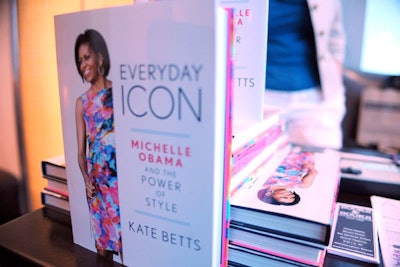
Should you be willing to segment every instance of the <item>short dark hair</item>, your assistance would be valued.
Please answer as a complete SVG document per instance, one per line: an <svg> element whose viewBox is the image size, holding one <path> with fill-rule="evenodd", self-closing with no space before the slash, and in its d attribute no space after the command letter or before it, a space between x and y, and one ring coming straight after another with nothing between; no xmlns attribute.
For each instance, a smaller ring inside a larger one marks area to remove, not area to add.
<svg viewBox="0 0 400 267"><path fill-rule="evenodd" d="M92 29L88 29L83 33L79 34L76 40L75 45L75 61L76 65L79 75L83 78L83 74L80 70L79 53L79 49L81 45L87 43L96 55L101 54L103 58L104 75L105 77L109 74L110 66L110 59L106 43L102 35L97 31Z"/></svg>
<svg viewBox="0 0 400 267"><path fill-rule="evenodd" d="M292 191L291 192L293 193L294 197L294 201L290 203L285 203L277 201L272 195L267 196L266 194L268 190L269 189L264 188L260 190L259 190L257 195L260 200L266 203L276 205L280 205L289 206L294 205L299 203L301 198L300 197L296 192Z"/></svg>

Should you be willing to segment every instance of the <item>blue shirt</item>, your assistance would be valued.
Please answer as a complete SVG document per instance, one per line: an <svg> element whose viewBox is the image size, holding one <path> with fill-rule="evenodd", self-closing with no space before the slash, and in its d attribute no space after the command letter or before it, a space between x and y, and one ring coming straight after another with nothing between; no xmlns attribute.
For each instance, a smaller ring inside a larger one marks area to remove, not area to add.
<svg viewBox="0 0 400 267"><path fill-rule="evenodd" d="M316 51L313 31L308 6L306 0L269 0L269 7L268 32L267 60L266 75L266 88L284 91L296 91L318 86L320 85L316 55Z"/></svg>

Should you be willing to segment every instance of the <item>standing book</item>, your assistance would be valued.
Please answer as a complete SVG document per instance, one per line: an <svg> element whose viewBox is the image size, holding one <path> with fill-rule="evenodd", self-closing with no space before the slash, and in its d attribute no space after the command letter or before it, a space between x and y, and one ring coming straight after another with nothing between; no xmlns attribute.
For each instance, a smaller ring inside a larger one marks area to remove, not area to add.
<svg viewBox="0 0 400 267"><path fill-rule="evenodd" d="M294 147L282 161L269 162L256 170L251 181L240 188L231 198L231 217L232 223L249 228L270 232L323 245L327 245L329 241L330 231L340 178L339 173L339 164L340 156L338 152L333 150L313 151L304 151L298 147Z"/></svg>
<svg viewBox="0 0 400 267"><path fill-rule="evenodd" d="M233 95L232 114L233 126L245 126L259 122L264 119L264 103L265 81L266 67L267 45L268 19L268 1L250 0L217 0L220 6L227 9L231 9L233 13L233 18L232 22L234 29L232 40L233 79ZM164 0L136 0L137 3L145 3L155 1L166 1Z"/></svg>
<svg viewBox="0 0 400 267"><path fill-rule="evenodd" d="M221 238L224 234L226 186L228 181L230 153L225 149L229 147L225 142L230 142L229 106L231 85L230 70L228 21L224 10L218 8L216 2L168 1L137 5L134 15L128 10L119 24L120 31L114 31L111 38L122 42L115 43L124 53L115 54L114 59L120 70L114 81L114 99L123 100L114 102L118 170L120 181L121 214L124 250L131 251L124 256L127 262L142 262L149 266L216 266L220 264L222 251ZM134 38L126 38L126 32L134 32ZM157 256L149 258L156 250Z"/></svg>
<svg viewBox="0 0 400 267"><path fill-rule="evenodd" d="M118 189L123 258L123 264L130 266L222 266L226 263L226 250L227 204L231 133L230 112L231 92L232 88L230 48L231 29L230 12L218 7L215 1L165 1L138 4L120 7L62 15L56 17L56 34L63 130L68 176L73 177L69 183L72 225L75 243L95 251L85 196L85 188L76 159L76 138L74 122L75 101L85 90L78 75L71 54L76 36L87 29L96 29L102 33L108 45L111 62L109 78L112 82L113 111L115 131ZM122 262L122 257L113 257L117 261Z"/></svg>
<svg viewBox="0 0 400 267"><path fill-rule="evenodd" d="M234 53L233 57L234 63L234 89L233 112L233 125L245 124L249 122L255 123L263 120L263 114L265 83L267 46L268 18L268 1L252 0L219 0L221 6L228 8L232 8L234 13L234 37L233 41Z"/></svg>

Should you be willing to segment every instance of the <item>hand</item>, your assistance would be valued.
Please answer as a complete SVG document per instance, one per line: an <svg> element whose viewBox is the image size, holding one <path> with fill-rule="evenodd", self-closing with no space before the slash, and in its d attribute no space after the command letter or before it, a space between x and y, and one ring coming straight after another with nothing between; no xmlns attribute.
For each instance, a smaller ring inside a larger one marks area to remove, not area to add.
<svg viewBox="0 0 400 267"><path fill-rule="evenodd" d="M306 188L310 187L313 183L316 176L317 176L318 172L313 163L307 162L302 166L306 169L307 169L307 173L302 179L302 183L300 187L302 188Z"/></svg>
<svg viewBox="0 0 400 267"><path fill-rule="evenodd" d="M93 182L89 179L85 179L85 181L86 195L88 199L92 199L94 197L95 193L95 187Z"/></svg>
<svg viewBox="0 0 400 267"><path fill-rule="evenodd" d="M318 172L316 168L315 167L314 163L308 162L306 162L303 164L304 168L308 170L308 174L317 174Z"/></svg>

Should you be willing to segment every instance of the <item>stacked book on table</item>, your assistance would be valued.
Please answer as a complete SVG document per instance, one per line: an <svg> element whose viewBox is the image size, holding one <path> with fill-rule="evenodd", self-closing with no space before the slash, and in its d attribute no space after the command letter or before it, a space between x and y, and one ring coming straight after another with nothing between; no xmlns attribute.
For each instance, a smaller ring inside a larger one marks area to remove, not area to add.
<svg viewBox="0 0 400 267"><path fill-rule="evenodd" d="M46 207L58 210L62 212L68 213L70 212L69 197L68 190L66 169L65 164L65 159L64 155L61 155L49 158L48 158L41 161L41 165L42 173L43 178L47 180L47 185L42 189L41 196L42 204Z"/></svg>
<svg viewBox="0 0 400 267"><path fill-rule="evenodd" d="M340 179L340 156L337 151L320 149L306 150L288 143L283 124L275 113L270 110L266 110L264 122L257 123L238 133L234 133L232 144L233 151L230 206L229 247L228 256L229 266L322 266L328 245ZM238 136L244 138L237 145ZM240 158L239 154L244 155L245 159ZM236 165L241 159L243 164Z"/></svg>
<svg viewBox="0 0 400 267"><path fill-rule="evenodd" d="M278 153L285 153L288 149L288 140L285 132L284 125L280 117L281 110L273 107L264 107L264 120L261 122L249 121L249 120L233 125L232 152L230 190L232 195L245 183L248 181L250 173L260 166L267 162L272 158L276 158Z"/></svg>

